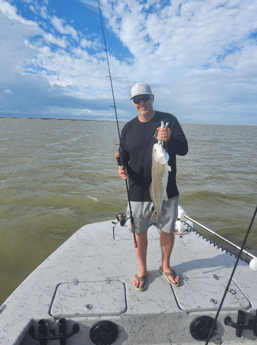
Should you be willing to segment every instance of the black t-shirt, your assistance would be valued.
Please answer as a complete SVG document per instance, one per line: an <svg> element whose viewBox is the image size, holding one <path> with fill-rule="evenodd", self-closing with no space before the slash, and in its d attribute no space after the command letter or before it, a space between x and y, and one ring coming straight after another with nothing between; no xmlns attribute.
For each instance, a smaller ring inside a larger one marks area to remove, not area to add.
<svg viewBox="0 0 257 345"><path fill-rule="evenodd" d="M121 134L121 148L120 153L122 164L127 167L129 176L129 192L131 201L151 201L150 193L152 156L152 147L158 141L154 136L156 129L161 126L161 120L165 124L169 122L168 126L171 130L171 135L170 139L166 145L166 149L169 155L169 165L171 169L168 180L167 191L168 198L172 198L179 194L176 184L176 154L183 156L187 154L188 150L188 146L186 138L182 129L177 119L173 115L156 111L155 115L149 122L140 122L137 116L123 127Z"/></svg>

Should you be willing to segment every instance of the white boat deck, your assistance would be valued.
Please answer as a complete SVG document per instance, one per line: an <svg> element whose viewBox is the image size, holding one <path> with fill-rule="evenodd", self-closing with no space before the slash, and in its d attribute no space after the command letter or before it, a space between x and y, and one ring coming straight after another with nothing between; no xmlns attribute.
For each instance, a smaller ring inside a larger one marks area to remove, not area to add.
<svg viewBox="0 0 257 345"><path fill-rule="evenodd" d="M21 344L32 345L40 343L27 334L29 327L33 324L38 334L37 323L40 319L46 319L50 328L55 328L59 318L67 319L69 333L75 321L80 327L80 332L67 340L67 344L93 344L89 337L90 327L100 320L109 320L118 325L119 335L115 344L205 344L192 338L189 330L191 322L199 316L204 315L215 317L217 310L233 268L236 259L210 244L192 232L182 237L177 235L171 259L171 265L181 277L181 287L172 288L158 271L161 261L159 234L155 227L150 227L148 237L148 273L147 288L143 293L133 289L132 280L138 268L136 256L134 250L132 236L127 227L114 226L111 221L85 225L50 256L25 280L3 304L0 316L0 344L7 345ZM252 330L245 330L241 338L236 337L234 328L224 325L224 318L229 314L236 323L238 309L246 311L251 319L257 308L257 294L256 290L257 272L251 271L246 262L240 261L218 320L218 330L209 343L214 344L251 344L256 343L257 339ZM60 341L50 341L46 344L55 345L60 344Z"/></svg>

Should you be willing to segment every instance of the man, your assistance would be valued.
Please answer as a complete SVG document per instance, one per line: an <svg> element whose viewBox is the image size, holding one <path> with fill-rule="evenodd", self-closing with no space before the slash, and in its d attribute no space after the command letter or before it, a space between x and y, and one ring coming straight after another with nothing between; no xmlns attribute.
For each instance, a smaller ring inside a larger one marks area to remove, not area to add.
<svg viewBox="0 0 257 345"><path fill-rule="evenodd" d="M137 83L131 89L133 103L139 115L126 124L122 130L121 135L121 139L120 156L122 164L118 171L119 176L123 179L128 179L129 183L129 194L131 202L132 212L134 219L136 240L138 245L135 249L139 265L139 269L133 280L134 288L139 291L143 291L146 287L147 269L146 259L147 247L147 231L153 210L153 205L150 194L151 176L152 152L153 145L159 140L164 141L169 157L169 165L171 168L168 179L167 191L168 201L163 201L162 208L162 215L164 215L162 223L157 225L161 231L160 238L160 242L162 254L162 263L159 269L171 285L176 286L180 286L180 281L175 271L170 268L170 258L174 242L175 223L178 211L178 199L179 193L176 184L176 155L185 156L188 151L188 146L186 138L180 125L177 120L173 115L153 110L154 96L149 85L145 83ZM166 126L168 122L167 128L160 128L162 120Z"/></svg>

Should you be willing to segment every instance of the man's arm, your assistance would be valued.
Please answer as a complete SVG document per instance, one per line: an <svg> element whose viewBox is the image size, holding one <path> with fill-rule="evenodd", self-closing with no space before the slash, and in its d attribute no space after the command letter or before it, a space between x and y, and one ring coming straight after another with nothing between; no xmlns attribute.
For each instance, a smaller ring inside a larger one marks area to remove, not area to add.
<svg viewBox="0 0 257 345"><path fill-rule="evenodd" d="M176 120L173 124L171 128L171 133L170 138L168 144L169 146L170 144L174 147L176 155L185 156L188 152L188 143L185 135L178 121Z"/></svg>

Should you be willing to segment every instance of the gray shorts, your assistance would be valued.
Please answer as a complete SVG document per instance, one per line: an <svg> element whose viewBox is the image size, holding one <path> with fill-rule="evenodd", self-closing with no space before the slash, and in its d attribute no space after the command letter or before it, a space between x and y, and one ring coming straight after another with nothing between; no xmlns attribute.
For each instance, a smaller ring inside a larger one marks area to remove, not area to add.
<svg viewBox="0 0 257 345"><path fill-rule="evenodd" d="M162 215L162 224L152 224L158 227L158 229L167 233L171 233L175 232L175 224L178 214L178 200L179 196L177 196L163 202L161 211ZM131 202L132 213L134 218L135 230L136 233L140 233L148 229L149 225L148 223L152 215L153 211L154 203L152 202ZM127 217L131 216L130 215L129 205L127 208ZM130 219L128 222L129 227L131 228Z"/></svg>

